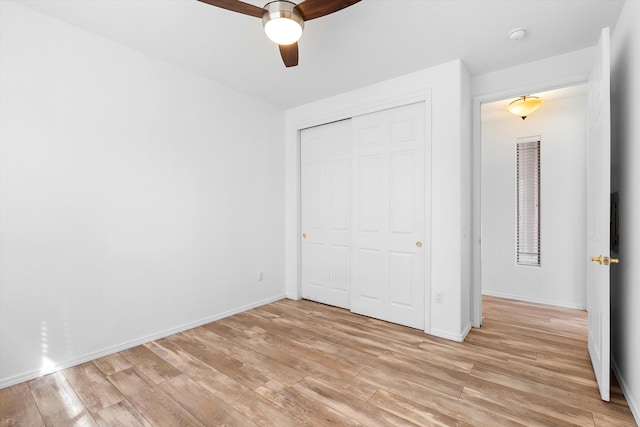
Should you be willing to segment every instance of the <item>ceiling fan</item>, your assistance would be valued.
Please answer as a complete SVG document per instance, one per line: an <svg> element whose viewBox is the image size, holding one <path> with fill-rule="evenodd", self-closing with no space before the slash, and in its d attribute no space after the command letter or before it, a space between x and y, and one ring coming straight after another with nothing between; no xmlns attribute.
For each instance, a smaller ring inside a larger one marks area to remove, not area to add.
<svg viewBox="0 0 640 427"><path fill-rule="evenodd" d="M286 67L298 66L298 41L304 28L304 22L334 13L356 3L361 0L306 0L299 4L288 1L271 1L262 8L237 0L198 0L204 3L247 15L262 18L264 30L268 37L279 45L280 53Z"/></svg>

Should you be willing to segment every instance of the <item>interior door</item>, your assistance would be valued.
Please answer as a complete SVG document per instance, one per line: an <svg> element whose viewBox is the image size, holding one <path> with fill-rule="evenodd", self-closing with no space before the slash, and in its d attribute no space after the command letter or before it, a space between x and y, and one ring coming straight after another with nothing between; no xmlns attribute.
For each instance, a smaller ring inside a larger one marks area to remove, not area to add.
<svg viewBox="0 0 640 427"><path fill-rule="evenodd" d="M425 181L425 103L418 103L352 118L355 141L353 145L352 261L351 310L357 313L420 329L424 329L425 291Z"/></svg>
<svg viewBox="0 0 640 427"><path fill-rule="evenodd" d="M587 262L588 348L602 399L606 401L610 400L610 278L609 274L610 258L610 242L609 237L610 227L610 109L610 67L609 28L602 29L599 43L596 63L591 72L588 85L587 146L587 250L591 262Z"/></svg>
<svg viewBox="0 0 640 427"><path fill-rule="evenodd" d="M302 272L302 283L301 290L303 298L344 308L349 308L350 295L349 289L350 241L350 208L351 128L350 120L346 120L303 130L301 134L301 174Z"/></svg>

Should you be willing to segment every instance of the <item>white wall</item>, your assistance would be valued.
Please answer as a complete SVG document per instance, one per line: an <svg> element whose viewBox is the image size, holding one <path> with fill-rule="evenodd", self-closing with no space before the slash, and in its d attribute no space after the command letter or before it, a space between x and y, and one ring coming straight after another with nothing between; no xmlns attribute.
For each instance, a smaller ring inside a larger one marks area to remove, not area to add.
<svg viewBox="0 0 640 427"><path fill-rule="evenodd" d="M619 214L620 246L618 254L621 263L611 267L611 307L612 339L611 356L614 370L634 415L636 422L640 424L640 308L640 170L640 109L638 103L640 96L640 19L640 2L633 0L627 0L624 6L612 36L612 88L612 191L619 191Z"/></svg>
<svg viewBox="0 0 640 427"><path fill-rule="evenodd" d="M13 3L1 1L0 122L0 386L10 385L62 366L67 366L284 296L284 113L280 110ZM264 271L264 282L258 282L258 272Z"/></svg>
<svg viewBox="0 0 640 427"><path fill-rule="evenodd" d="M482 247L483 251L482 290L484 294L574 308L584 309L586 301L584 256L586 220L585 211L586 94L548 101L524 121L502 109L487 111L492 104L483 106L482 127ZM515 264L515 142L517 138L541 135L541 267L521 266ZM500 107L509 102L499 102Z"/></svg>
<svg viewBox="0 0 640 427"><path fill-rule="evenodd" d="M463 113L462 107L463 99L468 99L468 76L461 61L457 60L448 63L292 109L286 112L286 262L286 276L287 296L296 299L300 297L299 286L299 244L300 236L299 213L299 149L298 130L304 128L428 98L430 93L431 126L427 133L431 138L431 179L434 184L431 188L430 238L428 264L430 264L430 296L439 291L444 292L443 304L435 304L432 296L427 304L428 327L426 332L456 340L462 340L470 327L467 313L462 313L463 288L469 286L468 277L463 273L465 251L464 246L468 237L463 228L469 225L469 218L464 216L464 204L469 198L469 183L463 180L463 153L469 141L463 138L464 132L461 126Z"/></svg>
<svg viewBox="0 0 640 427"><path fill-rule="evenodd" d="M582 82L586 81L595 56L595 47L587 48L563 54L473 77L471 87L472 96L477 97L488 96L494 100L502 99L502 93L509 97L515 88L522 93L540 92L541 90L564 86L569 83ZM599 34L599 29L594 29L594 32Z"/></svg>

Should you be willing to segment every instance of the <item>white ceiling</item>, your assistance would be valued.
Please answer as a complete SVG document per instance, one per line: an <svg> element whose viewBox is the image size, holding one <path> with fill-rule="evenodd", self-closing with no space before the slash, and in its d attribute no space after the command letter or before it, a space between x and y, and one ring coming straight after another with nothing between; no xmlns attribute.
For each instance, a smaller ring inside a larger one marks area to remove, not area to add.
<svg viewBox="0 0 640 427"><path fill-rule="evenodd" d="M614 27L624 0L366 0L334 14L307 22L300 43L300 66L287 69L282 63L277 46L265 37L260 19L224 10L193 0L19 0L20 4L62 20L280 107L289 108L459 58L464 61L473 75L484 73L595 45L602 27ZM515 27L527 27L529 36L520 41L509 41L508 32ZM263 1L250 0L246 2L263 7Z"/></svg>

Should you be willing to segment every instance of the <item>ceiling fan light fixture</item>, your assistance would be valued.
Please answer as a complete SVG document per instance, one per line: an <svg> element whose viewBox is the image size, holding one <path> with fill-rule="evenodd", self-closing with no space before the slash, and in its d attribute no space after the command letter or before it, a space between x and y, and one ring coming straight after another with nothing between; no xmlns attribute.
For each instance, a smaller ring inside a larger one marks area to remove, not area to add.
<svg viewBox="0 0 640 427"><path fill-rule="evenodd" d="M539 98L535 96L521 96L521 97L511 102L504 110L524 119L542 105L543 101Z"/></svg>
<svg viewBox="0 0 640 427"><path fill-rule="evenodd" d="M280 45L289 45L298 41L302 34L304 27L304 20L295 9L295 4L288 1L273 1L264 6L265 12L262 19L265 33L272 41Z"/></svg>
<svg viewBox="0 0 640 427"><path fill-rule="evenodd" d="M267 36L279 45L280 54L286 68L298 66L299 52L298 41L302 34L305 20L313 20L334 13L360 2L362 0L306 0L297 5L291 1L287 0L271 1L262 8L242 0L198 0L202 2L223 9L257 18L262 18L263 27Z"/></svg>

